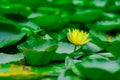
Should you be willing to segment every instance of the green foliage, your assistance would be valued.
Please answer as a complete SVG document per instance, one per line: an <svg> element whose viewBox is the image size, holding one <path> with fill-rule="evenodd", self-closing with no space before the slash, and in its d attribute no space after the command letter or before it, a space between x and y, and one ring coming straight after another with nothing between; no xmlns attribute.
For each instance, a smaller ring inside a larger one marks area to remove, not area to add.
<svg viewBox="0 0 120 80"><path fill-rule="evenodd" d="M12 22L6 19L1 17L0 24L1 25L0 30L0 38L1 36L0 41L0 48L5 47L3 46L7 46L13 44L14 44L19 41L24 37L25 33L21 33L23 32L19 29L17 24L15 24Z"/></svg>
<svg viewBox="0 0 120 80"><path fill-rule="evenodd" d="M116 62L110 61L93 61L95 60L91 61L93 60L89 61L88 60L80 63L77 63L76 65L80 71L84 76L93 80L102 80L100 79L105 80L107 79L112 80L116 78L115 74L119 71L119 67L120 67Z"/></svg>
<svg viewBox="0 0 120 80"><path fill-rule="evenodd" d="M18 47L24 54L26 58L28 64L31 65L41 65L48 64L49 63L51 59L54 54L55 51L57 47L57 44L53 41L55 40L47 40L40 38L36 38L32 37L32 38L20 45Z"/></svg>
<svg viewBox="0 0 120 80"><path fill-rule="evenodd" d="M105 49L110 52L114 55L119 58L120 55L119 54L120 46L117 44L120 44L120 39L118 35L116 38L110 39L113 41L111 42L110 43L108 38L110 37L105 34L106 33L101 32L91 31L91 33L93 36L93 38L94 42L102 48Z"/></svg>
<svg viewBox="0 0 120 80"><path fill-rule="evenodd" d="M120 27L119 28L120 25L118 21L98 21L98 22L90 24L87 24L87 26L88 28L100 31L109 31L115 29L119 29Z"/></svg>
<svg viewBox="0 0 120 80"><path fill-rule="evenodd" d="M120 80L120 22L120 0L0 0L0 65L0 80ZM86 31L88 33L91 40L84 45L77 46L75 51L74 45L68 41L67 37L68 29L75 29L75 28Z"/></svg>
<svg viewBox="0 0 120 80"><path fill-rule="evenodd" d="M91 10L87 9L89 10L78 10L73 14L71 14L70 19L71 21L78 22L91 22L96 20L100 18L102 11L100 10Z"/></svg>
<svg viewBox="0 0 120 80"><path fill-rule="evenodd" d="M25 66L23 65L24 66L20 65L6 64L2 64L0 68L0 79L7 80L17 80L15 79L22 80L32 80L33 79L38 80L41 79L39 80L44 79L42 80L46 79L46 80L48 79L46 78L54 80L54 79L58 78L53 76L53 79L52 78L52 75L58 75L60 75L58 74L64 70L63 67L63 63L58 63L60 64L56 63L53 63L55 64L49 64L48 66L42 67L38 67L40 68L36 67ZM51 75L51 78L48 78L50 77Z"/></svg>
<svg viewBox="0 0 120 80"><path fill-rule="evenodd" d="M5 64L6 63L19 61L23 59L24 59L24 55L22 53L12 54L13 55L8 54L0 53L0 58L1 56L0 60L0 64Z"/></svg>

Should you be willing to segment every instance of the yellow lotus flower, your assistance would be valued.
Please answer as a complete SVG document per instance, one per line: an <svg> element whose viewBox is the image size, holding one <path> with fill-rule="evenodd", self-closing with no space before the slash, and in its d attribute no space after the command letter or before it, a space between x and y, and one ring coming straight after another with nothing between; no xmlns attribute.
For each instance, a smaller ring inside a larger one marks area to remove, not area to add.
<svg viewBox="0 0 120 80"><path fill-rule="evenodd" d="M90 41L90 38L88 37L89 35L90 34L83 31L84 30L80 31L77 29L70 30L69 28L69 31L67 35L68 40L72 43L77 46L82 45Z"/></svg>

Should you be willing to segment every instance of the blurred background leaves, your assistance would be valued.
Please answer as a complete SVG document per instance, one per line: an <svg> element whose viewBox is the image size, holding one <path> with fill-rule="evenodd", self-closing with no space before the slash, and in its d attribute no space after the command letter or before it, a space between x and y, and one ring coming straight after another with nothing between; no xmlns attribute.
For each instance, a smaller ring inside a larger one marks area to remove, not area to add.
<svg viewBox="0 0 120 80"><path fill-rule="evenodd" d="M30 80L34 79L39 80L54 80L58 79L59 80L120 80L120 63L120 59L119 61L120 56L119 52L120 48L120 13L119 15L120 9L120 0L64 0L0 0L0 59L0 65L1 63L0 70L0 79L9 80L23 80L23 78ZM72 29L75 28L89 32L90 34L91 41L81 47L78 47L77 50L73 53L74 46L67 40L66 36L68 29ZM21 64L24 69L27 69L27 64L31 67L27 74L36 73L32 76L21 76L21 74L25 74L23 69L22 69L19 75L16 71L19 71ZM15 71L12 75L9 70L14 63L15 66L11 69ZM37 59L36 62L32 61L31 59L35 59L37 57L41 57L41 59ZM27 58L30 58L30 61L31 62L26 62ZM5 76L4 71L6 74Z"/></svg>

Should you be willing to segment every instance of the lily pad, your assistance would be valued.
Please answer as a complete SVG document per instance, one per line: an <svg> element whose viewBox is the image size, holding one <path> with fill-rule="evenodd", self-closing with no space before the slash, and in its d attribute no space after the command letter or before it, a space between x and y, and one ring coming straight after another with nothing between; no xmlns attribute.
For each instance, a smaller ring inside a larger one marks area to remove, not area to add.
<svg viewBox="0 0 120 80"><path fill-rule="evenodd" d="M120 29L119 25L120 27L120 25L119 21L97 21L96 23L90 24L92 23L88 24L87 23L87 27L91 29L93 29L99 31L109 31L115 29Z"/></svg>
<svg viewBox="0 0 120 80"><path fill-rule="evenodd" d="M32 11L31 11L30 7L25 5L19 4L1 4L0 7L0 11L1 9L0 14L0 15L13 14L18 14L23 16L26 17L31 14ZM21 12L21 10L22 10L22 11Z"/></svg>
<svg viewBox="0 0 120 80"><path fill-rule="evenodd" d="M102 11L100 10L78 10L73 14L71 14L70 19L71 21L78 22L89 22L94 21L100 18ZM97 16L94 16L95 15Z"/></svg>
<svg viewBox="0 0 120 80"><path fill-rule="evenodd" d="M21 65L7 64L1 65L0 68L0 79L5 80L42 80L43 78L47 78L47 77L51 79L52 79L52 74L53 75L57 75L63 71L64 70L63 63L58 63L60 64L56 63L55 64L51 64L47 66L41 67L33 67ZM53 80L55 78L55 80L56 80L57 77L54 77Z"/></svg>
<svg viewBox="0 0 120 80"><path fill-rule="evenodd" d="M22 44L21 43L18 47L18 49L24 53L26 60L29 65L43 65L48 64L51 60L54 53L57 48L57 45L55 41L53 40L48 40L40 38L36 38L32 37L32 38Z"/></svg>
<svg viewBox="0 0 120 80"><path fill-rule="evenodd" d="M96 58L93 58L87 57L87 60L86 58L81 62L76 63L76 66L83 76L90 79L95 80L102 80L100 79L104 80L108 80L107 79L111 80L115 79L116 76L113 76L119 71L120 67L119 64L115 61L106 60L103 56L103 58L101 57L100 59L100 55L98 58L96 55Z"/></svg>
<svg viewBox="0 0 120 80"><path fill-rule="evenodd" d="M40 15L33 18L30 18L32 21L42 28L48 30L58 30L62 28L63 28L64 24L65 26L66 21L63 21L65 20L60 17L60 16L45 14L40 14ZM67 22L68 22L68 21L67 20ZM55 23L57 24L54 24Z"/></svg>
<svg viewBox="0 0 120 80"><path fill-rule="evenodd" d="M0 58L1 56L0 60L0 64L11 63L9 62L19 61L23 59L24 59L24 55L21 53L14 54L10 54L0 53Z"/></svg>
<svg viewBox="0 0 120 80"><path fill-rule="evenodd" d="M120 45L117 44L120 44L120 38L115 37L117 38L115 39L111 39L109 42L109 39L107 35L105 33L101 32L97 31L99 32L93 31L91 29L91 34L93 35L93 39L94 43L95 43L102 48L108 51L118 58L120 57L119 51L120 49Z"/></svg>
<svg viewBox="0 0 120 80"><path fill-rule="evenodd" d="M22 33L20 28L18 28L18 26L11 22L9 22L9 19L7 23L6 21L8 20L4 21L5 20L2 21L1 19L0 23L0 27L1 25L0 30L0 38L1 36L0 41L0 48L5 47L3 46L7 46L13 44L14 44L19 41L24 37L25 33Z"/></svg>
<svg viewBox="0 0 120 80"><path fill-rule="evenodd" d="M54 55L53 56L52 60L64 60L67 56L74 57L75 56L73 52L74 50L74 45L66 42L59 42L58 45L58 47Z"/></svg>

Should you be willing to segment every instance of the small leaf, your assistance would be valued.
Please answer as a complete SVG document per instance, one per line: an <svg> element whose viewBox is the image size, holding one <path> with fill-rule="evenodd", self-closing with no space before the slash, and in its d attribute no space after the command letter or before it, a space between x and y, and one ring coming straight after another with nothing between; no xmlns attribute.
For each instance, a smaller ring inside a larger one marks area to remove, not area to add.
<svg viewBox="0 0 120 80"><path fill-rule="evenodd" d="M72 57L76 56L73 54L74 49L74 45L66 42L59 42L58 44L58 48L57 49L53 56L52 60L64 60L67 56Z"/></svg>

